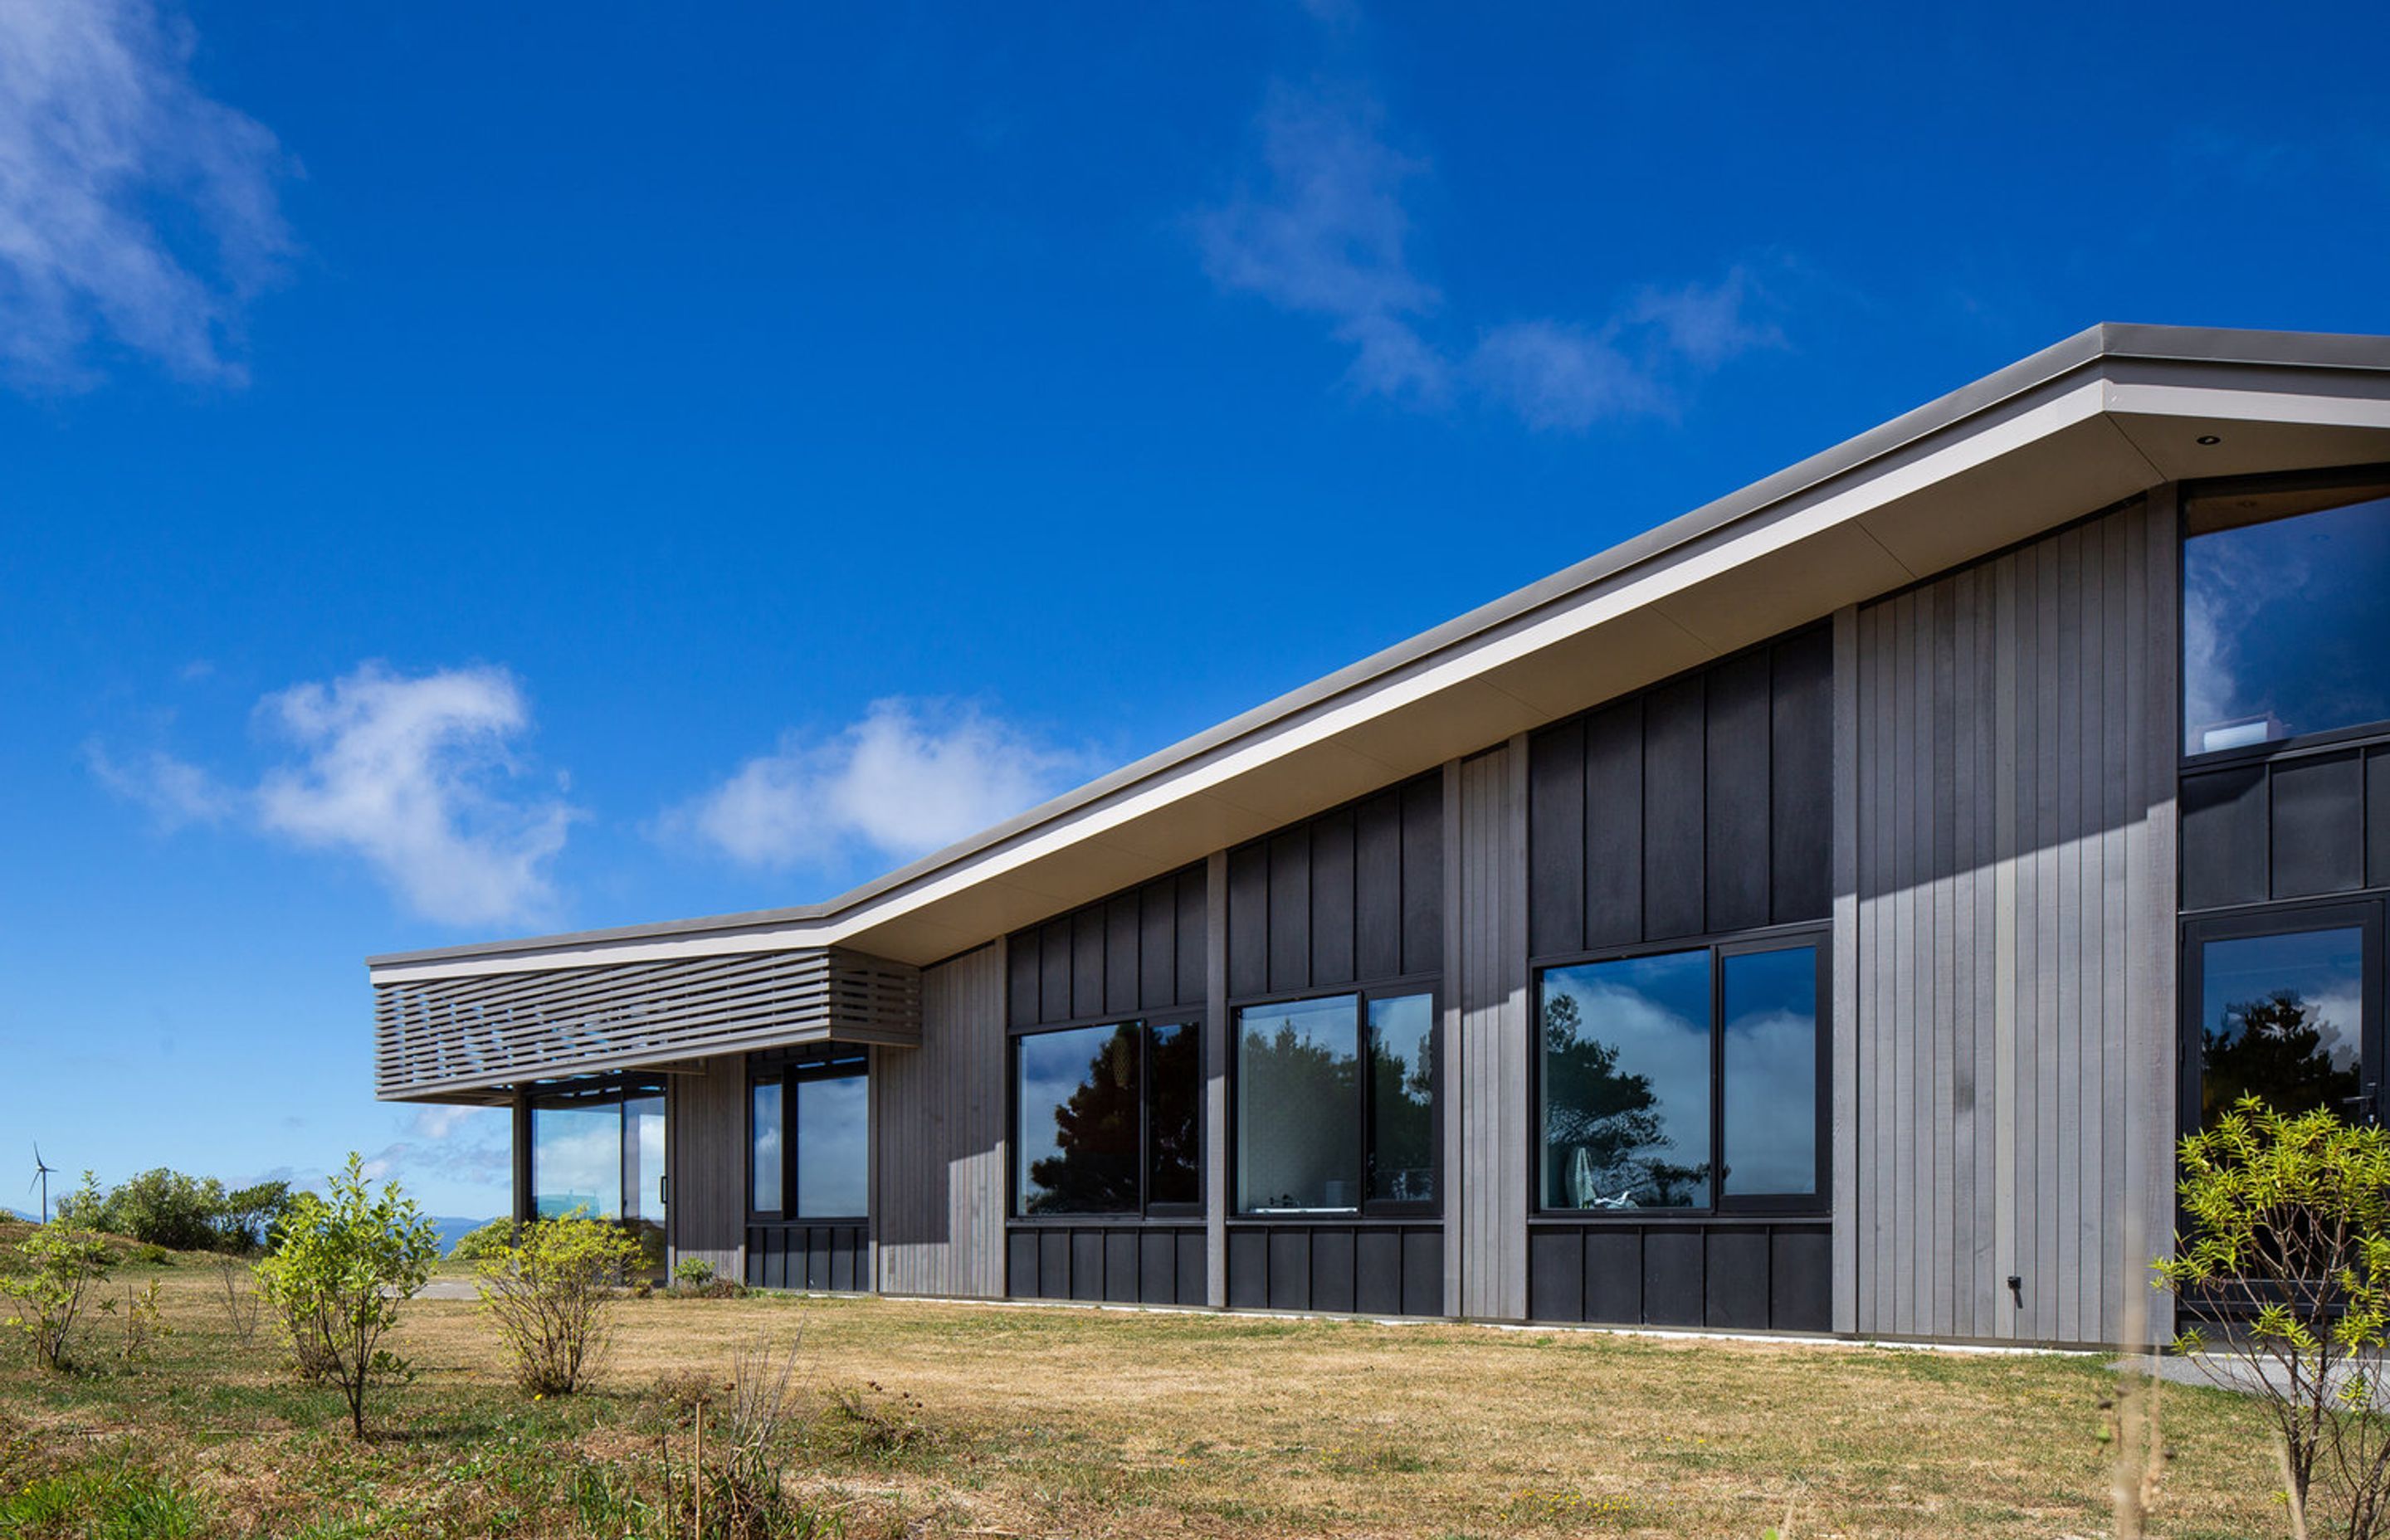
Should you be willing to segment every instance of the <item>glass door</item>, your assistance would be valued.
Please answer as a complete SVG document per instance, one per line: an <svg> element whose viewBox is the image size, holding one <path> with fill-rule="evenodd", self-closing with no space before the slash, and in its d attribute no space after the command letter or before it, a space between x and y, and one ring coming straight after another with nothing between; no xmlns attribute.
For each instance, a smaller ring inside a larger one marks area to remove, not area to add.
<svg viewBox="0 0 2390 1540"><path fill-rule="evenodd" d="M2255 1095L2287 1115L2325 1108L2355 1122L2380 1122L2382 1115L2382 912L2378 900L2290 908L2193 921L2186 927L2182 974L2183 1037L2182 1128L2187 1132L2204 1125L2245 1096Z"/></svg>
<svg viewBox="0 0 2390 1540"><path fill-rule="evenodd" d="M623 1106L622 1147L623 1218L640 1242L651 1272L662 1276L666 1238L666 1098L662 1084L634 1084L628 1088Z"/></svg>

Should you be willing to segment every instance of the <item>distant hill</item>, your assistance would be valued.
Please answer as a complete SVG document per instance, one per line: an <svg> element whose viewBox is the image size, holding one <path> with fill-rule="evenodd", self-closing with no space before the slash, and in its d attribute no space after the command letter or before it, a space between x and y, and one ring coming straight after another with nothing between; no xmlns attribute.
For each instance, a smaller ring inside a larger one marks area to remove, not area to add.
<svg viewBox="0 0 2390 1540"><path fill-rule="evenodd" d="M453 1250L457 1240L466 1234L490 1222L490 1218L471 1218L453 1216L430 1216L438 1233L441 1251L443 1257Z"/></svg>

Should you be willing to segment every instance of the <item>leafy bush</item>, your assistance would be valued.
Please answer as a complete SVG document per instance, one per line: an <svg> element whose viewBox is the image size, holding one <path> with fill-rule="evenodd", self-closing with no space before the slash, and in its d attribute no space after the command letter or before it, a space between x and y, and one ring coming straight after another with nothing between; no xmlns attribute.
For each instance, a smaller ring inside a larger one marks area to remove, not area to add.
<svg viewBox="0 0 2390 1540"><path fill-rule="evenodd" d="M491 1220L458 1238L449 1253L450 1260L476 1264L504 1255L517 1241L517 1225L510 1217Z"/></svg>
<svg viewBox="0 0 2390 1540"><path fill-rule="evenodd" d="M673 1277L675 1284L694 1289L701 1289L714 1280L717 1272L713 1264L700 1257L682 1258L673 1268Z"/></svg>
<svg viewBox="0 0 2390 1540"><path fill-rule="evenodd" d="M57 1372L71 1367L74 1333L95 1291L108 1278L109 1252L101 1238L62 1217L34 1229L15 1247L26 1267L20 1272L0 1278L0 1294L13 1301L14 1308L6 1324L28 1334L39 1363ZM86 1173L83 1193L96 1197L96 1186Z"/></svg>
<svg viewBox="0 0 2390 1540"><path fill-rule="evenodd" d="M228 1192L216 1177L198 1178L162 1166L141 1174L101 1195L94 1184L60 1203L59 1213L84 1227L126 1237L150 1247L177 1251L253 1251L262 1246L271 1225L286 1212L292 1199L287 1182L268 1181Z"/></svg>
<svg viewBox="0 0 2390 1540"><path fill-rule="evenodd" d="M2294 1510L2316 1511L2315 1496L2329 1494L2352 1540L2383 1534L2390 1486L2390 1420L2380 1409L2390 1345L2390 1130L2351 1126L2328 1110L2286 1116L2248 1096L2212 1126L2181 1140L2179 1192L2187 1225L2174 1256L2154 1263L2160 1285L2173 1290L2188 1324L2175 1344L2220 1383L2256 1394L2277 1423Z"/></svg>
<svg viewBox="0 0 2390 1540"><path fill-rule="evenodd" d="M641 1243L616 1225L590 1218L578 1210L567 1216L544 1219L523 1227L520 1239L477 1264L477 1279L483 1304L516 1359L517 1378L525 1390L541 1394L569 1394L586 1381L601 1359L609 1339L605 1311L628 1271L641 1261Z"/></svg>
<svg viewBox="0 0 2390 1540"><path fill-rule="evenodd" d="M439 1253L436 1227L392 1181L375 1193L363 1174L361 1156L352 1152L343 1172L328 1179L328 1198L300 1194L276 1230L276 1251L255 1268L259 1283L290 1340L302 1376L329 1380L343 1392L356 1438L365 1436L364 1403L372 1385L407 1377L407 1364L381 1345L404 1301L427 1281Z"/></svg>

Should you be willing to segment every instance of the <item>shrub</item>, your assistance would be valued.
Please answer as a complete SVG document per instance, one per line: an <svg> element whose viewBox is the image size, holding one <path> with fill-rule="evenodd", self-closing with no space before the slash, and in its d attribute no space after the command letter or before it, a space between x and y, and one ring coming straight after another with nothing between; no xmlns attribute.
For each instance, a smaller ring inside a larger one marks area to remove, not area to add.
<svg viewBox="0 0 2390 1540"><path fill-rule="evenodd" d="M62 1217L32 1230L16 1248L26 1267L22 1272L0 1278L0 1290L15 1306L6 1324L27 1333L40 1364L57 1372L71 1367L74 1333L95 1291L108 1278L109 1254L102 1238ZM96 1185L86 1173L83 1195L96 1199Z"/></svg>
<svg viewBox="0 0 2390 1540"><path fill-rule="evenodd" d="M525 1226L520 1239L476 1264L482 1302L516 1359L517 1379L525 1390L543 1394L568 1394L585 1382L602 1357L608 1340L605 1309L626 1273L641 1257L640 1243L618 1226L575 1213Z"/></svg>
<svg viewBox="0 0 2390 1540"><path fill-rule="evenodd" d="M404 1301L426 1282L439 1253L436 1227L392 1181L376 1194L363 1174L361 1157L352 1152L343 1172L328 1179L328 1199L302 1193L276 1230L276 1251L258 1264L255 1275L290 1340L302 1376L331 1380L343 1392L355 1437L365 1437L365 1400L372 1385L406 1377L406 1363L381 1345Z"/></svg>
<svg viewBox="0 0 2390 1540"><path fill-rule="evenodd" d="M228 1192L216 1177L198 1178L161 1166L141 1174L101 1195L95 1184L60 1203L59 1213L84 1227L129 1238L152 1249L154 1255L162 1250L249 1252L262 1246L272 1225L287 1211L292 1199L287 1182L268 1181Z"/></svg>
<svg viewBox="0 0 2390 1540"><path fill-rule="evenodd" d="M729 1540L763 1540L814 1527L814 1515L790 1500L783 1483L793 1440L794 1381L802 1346L801 1335L780 1352L762 1339L735 1350L732 1392L718 1426L719 1439L709 1450L706 1469L701 1473L709 1534L718 1534Z"/></svg>
<svg viewBox="0 0 2390 1540"><path fill-rule="evenodd" d="M713 1263L698 1256L681 1259L673 1268L673 1277L675 1284L692 1289L701 1289L714 1281L716 1270Z"/></svg>
<svg viewBox="0 0 2390 1540"><path fill-rule="evenodd" d="M239 1346L246 1348L253 1341L260 1317L262 1302L255 1290L240 1286L251 1271L243 1263L230 1256L221 1256L214 1262L221 1287L221 1302L228 1332Z"/></svg>
<svg viewBox="0 0 2390 1540"><path fill-rule="evenodd" d="M511 1218L495 1218L460 1236L449 1252L450 1260L469 1263L478 1263L503 1255L517 1240L517 1226Z"/></svg>
<svg viewBox="0 0 2390 1540"><path fill-rule="evenodd" d="M274 1180L234 1190L225 1196L213 1218L217 1250L244 1254L263 1250L275 1226L288 1214L294 1200L288 1181Z"/></svg>
<svg viewBox="0 0 2390 1540"><path fill-rule="evenodd" d="M2390 1347L2390 1131L2351 1126L2326 1110L2287 1117L2250 1096L2208 1128L2181 1140L2179 1192L2187 1226L2173 1256L2154 1263L2158 1284L2172 1289L2189 1323L2175 1344L2221 1384L2255 1394L2272 1415L2282 1443L2289 1497L2295 1510L2316 1511L2315 1495L2329 1492L2352 1540L2384 1534L2384 1498L2390 1496L2390 1419L2376 1408L2385 1385L2384 1350Z"/></svg>

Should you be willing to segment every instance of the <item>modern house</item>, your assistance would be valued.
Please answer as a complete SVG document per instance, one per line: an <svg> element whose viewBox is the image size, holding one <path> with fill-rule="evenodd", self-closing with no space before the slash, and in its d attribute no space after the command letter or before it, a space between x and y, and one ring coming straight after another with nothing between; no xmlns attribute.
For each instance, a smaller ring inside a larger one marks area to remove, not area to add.
<svg viewBox="0 0 2390 1540"><path fill-rule="evenodd" d="M2384 899L2390 895L2390 339L2099 326L1803 463L824 905L374 957L378 1095L514 1108L520 1210L593 1209L662 1226L673 1251L771 1287L2045 1343L2114 1341L2124 1298L2171 1233L2174 1139L2242 1090L2372 1117L2383 1100Z"/></svg>

